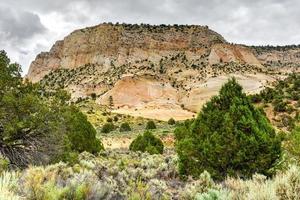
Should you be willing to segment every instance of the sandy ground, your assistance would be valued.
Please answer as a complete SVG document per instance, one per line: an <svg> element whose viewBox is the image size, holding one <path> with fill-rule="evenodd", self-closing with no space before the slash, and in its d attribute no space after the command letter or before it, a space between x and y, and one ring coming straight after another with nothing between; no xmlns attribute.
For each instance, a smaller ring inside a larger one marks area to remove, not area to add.
<svg viewBox="0 0 300 200"><path fill-rule="evenodd" d="M133 138L122 136L118 136L120 137L102 137L101 140L103 144L105 149L118 149L129 148L130 143L132 142Z"/></svg>
<svg viewBox="0 0 300 200"><path fill-rule="evenodd" d="M174 118L176 120L183 120L192 118L196 116L196 114L192 112L187 111L182 109L167 109L161 108L163 109L155 108L151 109L147 108L140 108L136 109L130 108L120 108L122 109L117 109L112 111L113 113L117 113L122 114L129 115L137 117L141 116L142 117L150 119L155 119L164 121L168 121L170 118Z"/></svg>

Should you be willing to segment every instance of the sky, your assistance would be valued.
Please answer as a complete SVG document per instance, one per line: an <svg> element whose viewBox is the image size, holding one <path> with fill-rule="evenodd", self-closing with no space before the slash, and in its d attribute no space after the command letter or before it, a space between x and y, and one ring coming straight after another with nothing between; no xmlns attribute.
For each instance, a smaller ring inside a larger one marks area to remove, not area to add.
<svg viewBox="0 0 300 200"><path fill-rule="evenodd" d="M300 0L189 0L41 0L0 0L0 49L5 49L13 62L19 62L22 66L23 74L26 74L30 64L41 51L49 51L54 42L62 39L73 30L106 22L162 24L188 24L207 25L212 29L221 34L227 41L235 43L253 45L277 45L300 44Z"/></svg>

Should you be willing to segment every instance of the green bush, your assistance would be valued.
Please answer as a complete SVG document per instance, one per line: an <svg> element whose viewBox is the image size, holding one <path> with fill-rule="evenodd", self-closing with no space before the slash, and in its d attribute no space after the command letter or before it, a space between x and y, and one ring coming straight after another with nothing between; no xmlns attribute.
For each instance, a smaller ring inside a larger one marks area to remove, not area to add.
<svg viewBox="0 0 300 200"><path fill-rule="evenodd" d="M287 103L282 101L281 99L276 99L273 103L274 107L274 111L279 112L283 112L287 111Z"/></svg>
<svg viewBox="0 0 300 200"><path fill-rule="evenodd" d="M295 101L298 101L300 98L300 93L295 91L293 91L291 95L291 99Z"/></svg>
<svg viewBox="0 0 300 200"><path fill-rule="evenodd" d="M289 136L287 144L287 149L290 155L299 163L300 163L300 127L296 127L291 133Z"/></svg>
<svg viewBox="0 0 300 200"><path fill-rule="evenodd" d="M66 125L68 133L68 138L70 142L72 151L74 151L80 153L86 151L94 154L104 149L102 144L99 139L96 138L96 131L92 124L88 121L86 116L77 108L73 106L71 106L65 113L64 115L66 119Z"/></svg>
<svg viewBox="0 0 300 200"><path fill-rule="evenodd" d="M129 149L133 151L136 151L147 152L151 154L162 154L163 152L164 146L161 140L153 135L151 132L147 131L142 135L139 135L130 145Z"/></svg>
<svg viewBox="0 0 300 200"><path fill-rule="evenodd" d="M172 118L171 117L168 121L169 126L170 125L173 125L177 122Z"/></svg>
<svg viewBox="0 0 300 200"><path fill-rule="evenodd" d="M104 124L101 130L102 133L108 133L114 130L115 128L114 124L110 122L105 124Z"/></svg>
<svg viewBox="0 0 300 200"><path fill-rule="evenodd" d="M110 122L108 123L113 122L113 119L109 117L108 119L107 117L107 122Z"/></svg>
<svg viewBox="0 0 300 200"><path fill-rule="evenodd" d="M113 118L116 123L119 119L118 116L114 116L114 118Z"/></svg>
<svg viewBox="0 0 300 200"><path fill-rule="evenodd" d="M96 93L91 93L91 98L94 100L96 100L97 97Z"/></svg>
<svg viewBox="0 0 300 200"><path fill-rule="evenodd" d="M154 121L151 120L147 122L146 126L146 130L156 129L156 125L155 125Z"/></svg>
<svg viewBox="0 0 300 200"><path fill-rule="evenodd" d="M300 114L298 110L295 115L294 120L298 122L300 121Z"/></svg>
<svg viewBox="0 0 300 200"><path fill-rule="evenodd" d="M131 127L130 127L129 123L125 122L121 124L119 131L122 132L131 131Z"/></svg>
<svg viewBox="0 0 300 200"><path fill-rule="evenodd" d="M0 174L4 171L8 170L9 166L9 160L6 159L0 155Z"/></svg>
<svg viewBox="0 0 300 200"><path fill-rule="evenodd" d="M262 98L260 94L256 94L252 95L249 95L249 97L252 103L260 103L262 100Z"/></svg>
<svg viewBox="0 0 300 200"><path fill-rule="evenodd" d="M58 90L54 92L50 92L44 88L39 84L33 84L27 81L23 81L20 72L20 66L17 64L11 64L5 52L0 51L0 147L0 151L3 156L8 159L11 165L23 168L30 164L37 165L60 161L73 160L80 152L87 151L91 153L96 153L103 148L102 144L96 137L96 132L94 128L88 121L85 115L74 106L69 104L70 96L66 91Z"/></svg>
<svg viewBox="0 0 300 200"><path fill-rule="evenodd" d="M219 179L223 179L227 176L249 177L254 173L262 173L270 176L270 169L274 167L281 154L281 138L275 135L275 131L264 114L252 105L249 99L242 91L242 87L237 83L235 79L231 79L229 82L223 85L218 96L214 96L210 101L206 103L196 119L191 125L185 124L179 126L175 132L176 142L176 149L179 159L179 171L182 176L189 175L197 177L206 169L214 178Z"/></svg>
<svg viewBox="0 0 300 200"><path fill-rule="evenodd" d="M285 115L285 114L281 116L281 121L283 126L288 128L288 130L292 130L295 126L295 122L296 120L292 117L289 115Z"/></svg>
<svg viewBox="0 0 300 200"><path fill-rule="evenodd" d="M272 101L274 99L279 97L277 96L280 96L279 92L274 89L267 87L267 88L263 90L260 92L260 96L264 101L265 102L267 103Z"/></svg>

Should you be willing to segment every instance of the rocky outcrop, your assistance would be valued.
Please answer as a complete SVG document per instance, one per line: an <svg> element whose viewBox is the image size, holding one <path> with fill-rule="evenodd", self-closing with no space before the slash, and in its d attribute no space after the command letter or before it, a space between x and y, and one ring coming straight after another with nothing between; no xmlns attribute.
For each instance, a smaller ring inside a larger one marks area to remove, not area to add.
<svg viewBox="0 0 300 200"><path fill-rule="evenodd" d="M128 75L124 77L116 83L112 89L103 95L98 99L98 103L106 105L113 104L114 107L128 107L132 108L145 107L152 105L154 105L160 108L167 105L171 105L171 107L179 106L178 94L175 88L170 85L170 83L153 79L154 78L141 76L136 77Z"/></svg>
<svg viewBox="0 0 300 200"><path fill-rule="evenodd" d="M43 52L37 55L36 59L31 63L28 73L26 77L31 81L33 82L37 82L46 75L52 71L57 69L61 67L61 61L63 46L63 41L57 41L53 46L49 52Z"/></svg>
<svg viewBox="0 0 300 200"><path fill-rule="evenodd" d="M257 58L256 58L251 50L247 47L239 45L223 44L216 44L212 46L211 51L209 57L209 63L210 65L222 63L227 63L234 62L247 64L254 65L261 65Z"/></svg>

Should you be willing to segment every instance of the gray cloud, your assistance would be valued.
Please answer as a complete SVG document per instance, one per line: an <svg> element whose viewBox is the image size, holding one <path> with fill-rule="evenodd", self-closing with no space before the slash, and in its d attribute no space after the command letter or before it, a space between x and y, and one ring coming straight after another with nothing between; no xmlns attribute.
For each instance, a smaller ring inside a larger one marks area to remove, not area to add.
<svg viewBox="0 0 300 200"><path fill-rule="evenodd" d="M1 42L12 42L15 44L20 43L22 44L26 39L30 39L31 38L35 35L37 34L41 34L46 31L46 28L41 24L39 16L35 14L29 12L23 11L14 10L10 8L0 7L0 36Z"/></svg>
<svg viewBox="0 0 300 200"><path fill-rule="evenodd" d="M23 43L22 47L15 56L17 61L24 65L26 70L30 60L32 60L37 52L49 49L56 39L60 39L75 29L98 24L102 22L124 22L131 23L170 24L196 24L207 25L224 36L230 42L249 44L271 44L275 45L294 44L300 44L300 0L294 0L221 0L150 0L47 0L43 1L37 0L28 0L8 1L0 0L0 40L0 45L4 40L13 43ZM10 8L9 13L6 8ZM40 33L42 37L37 37Z"/></svg>

